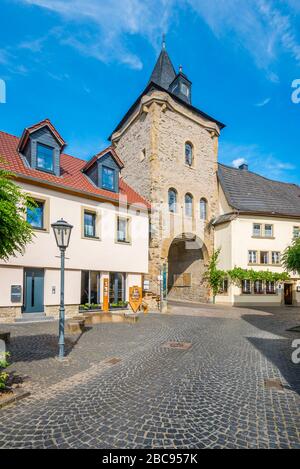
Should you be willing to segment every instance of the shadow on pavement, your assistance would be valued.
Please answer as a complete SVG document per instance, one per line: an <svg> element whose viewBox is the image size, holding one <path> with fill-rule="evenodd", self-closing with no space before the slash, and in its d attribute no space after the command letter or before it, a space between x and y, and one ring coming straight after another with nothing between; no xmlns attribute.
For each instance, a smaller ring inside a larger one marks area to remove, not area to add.
<svg viewBox="0 0 300 469"><path fill-rule="evenodd" d="M292 343L294 339L300 338L300 333L290 332L286 330L300 323L299 309L294 311L297 314L285 316L284 310L272 311L266 308L255 308L256 310L268 312L269 316L263 316L247 314L242 315L242 319L258 329L280 337L247 337L247 340L274 365L275 365L285 379L291 389L300 395L300 365L292 363L292 354L294 350Z"/></svg>
<svg viewBox="0 0 300 469"><path fill-rule="evenodd" d="M37 334L35 335L23 335L12 337L8 346L8 350L11 355L10 360L11 364L19 362L28 362L58 357L58 336L55 334ZM77 336L72 337L68 336L65 337L65 356L67 357L78 343L83 335L87 333L92 328L86 328L86 330Z"/></svg>

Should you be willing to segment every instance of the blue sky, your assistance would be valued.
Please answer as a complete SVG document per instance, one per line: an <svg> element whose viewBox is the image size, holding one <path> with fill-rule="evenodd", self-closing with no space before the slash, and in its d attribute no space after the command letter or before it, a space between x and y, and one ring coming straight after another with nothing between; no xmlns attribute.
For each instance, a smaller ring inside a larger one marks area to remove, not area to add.
<svg viewBox="0 0 300 469"><path fill-rule="evenodd" d="M193 104L227 125L220 140L220 161L231 165L247 159L250 169L269 177L300 184L299 153L300 105L292 102L292 82L300 78L300 0L71 0L0 0L0 78L6 81L7 103L0 105L0 129L19 136L24 127L49 117L68 143L67 153L87 159L107 145L107 137L146 85L160 49L162 33L166 33L167 49L176 68L180 65L193 83Z"/></svg>

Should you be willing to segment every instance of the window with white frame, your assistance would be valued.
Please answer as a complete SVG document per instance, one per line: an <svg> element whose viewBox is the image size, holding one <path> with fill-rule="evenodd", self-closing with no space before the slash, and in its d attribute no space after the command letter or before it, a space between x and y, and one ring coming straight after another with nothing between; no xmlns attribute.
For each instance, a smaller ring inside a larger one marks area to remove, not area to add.
<svg viewBox="0 0 300 469"><path fill-rule="evenodd" d="M264 227L264 236L267 237L273 237L273 225L271 224L265 224Z"/></svg>
<svg viewBox="0 0 300 469"><path fill-rule="evenodd" d="M274 294L276 293L275 282L273 281L266 281L266 294Z"/></svg>
<svg viewBox="0 0 300 469"><path fill-rule="evenodd" d="M300 226L294 226L293 229L293 238L300 238Z"/></svg>
<svg viewBox="0 0 300 469"><path fill-rule="evenodd" d="M269 252L267 251L261 251L260 254L260 264L268 264L269 262Z"/></svg>
<svg viewBox="0 0 300 469"><path fill-rule="evenodd" d="M258 236L260 237L262 233L262 225L257 223L254 223L253 226L253 236Z"/></svg>
<svg viewBox="0 0 300 469"><path fill-rule="evenodd" d="M254 283L254 293L257 294L263 294L264 292L263 285L263 281L261 280L256 280Z"/></svg>
<svg viewBox="0 0 300 469"><path fill-rule="evenodd" d="M253 250L249 250L248 253L248 260L249 264L257 264L257 251Z"/></svg>
<svg viewBox="0 0 300 469"><path fill-rule="evenodd" d="M251 294L251 281L247 279L243 279L245 280L242 280L242 293L245 294Z"/></svg>
<svg viewBox="0 0 300 469"><path fill-rule="evenodd" d="M128 243L130 242L130 238L129 227L130 219L126 217L117 216L117 241L121 243Z"/></svg>
<svg viewBox="0 0 300 469"><path fill-rule="evenodd" d="M280 252L276 251L272 251L272 264L278 264L276 265L280 264Z"/></svg>
<svg viewBox="0 0 300 469"><path fill-rule="evenodd" d="M221 281L219 289L219 294L226 294L228 293L228 289L229 283L227 278L225 278Z"/></svg>

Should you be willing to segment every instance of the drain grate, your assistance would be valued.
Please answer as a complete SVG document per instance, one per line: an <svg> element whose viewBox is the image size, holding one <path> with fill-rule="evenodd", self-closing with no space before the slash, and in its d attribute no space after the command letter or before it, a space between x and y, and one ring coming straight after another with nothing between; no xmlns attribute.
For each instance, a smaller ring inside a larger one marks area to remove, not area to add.
<svg viewBox="0 0 300 469"><path fill-rule="evenodd" d="M188 342L182 342L170 341L172 342L167 342L162 346L165 348L181 350L187 350L192 347L192 343Z"/></svg>
<svg viewBox="0 0 300 469"><path fill-rule="evenodd" d="M266 389L273 389L284 392L284 388L280 380L278 379L265 379L264 381Z"/></svg>

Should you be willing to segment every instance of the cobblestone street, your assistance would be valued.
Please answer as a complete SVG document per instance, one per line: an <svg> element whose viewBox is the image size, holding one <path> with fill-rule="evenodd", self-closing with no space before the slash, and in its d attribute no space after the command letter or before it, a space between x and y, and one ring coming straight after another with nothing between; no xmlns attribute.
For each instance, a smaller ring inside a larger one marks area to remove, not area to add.
<svg viewBox="0 0 300 469"><path fill-rule="evenodd" d="M153 314L142 316L137 324L109 324L95 325L79 337L67 336L67 359L64 363L57 362L57 323L2 325L0 330L10 330L12 334L10 347L12 364L9 370L23 376L27 375L26 388L30 388L31 396L13 406L0 410L0 448L154 448L300 448L300 366L291 363L292 341L300 338L300 333L287 332L288 328L300 324L300 310L295 308L286 308L263 311L233 308L221 308L173 305L167 315ZM165 347L168 341L190 342L192 346L183 350ZM283 386L282 390L266 387L265 379L280 379Z"/></svg>

